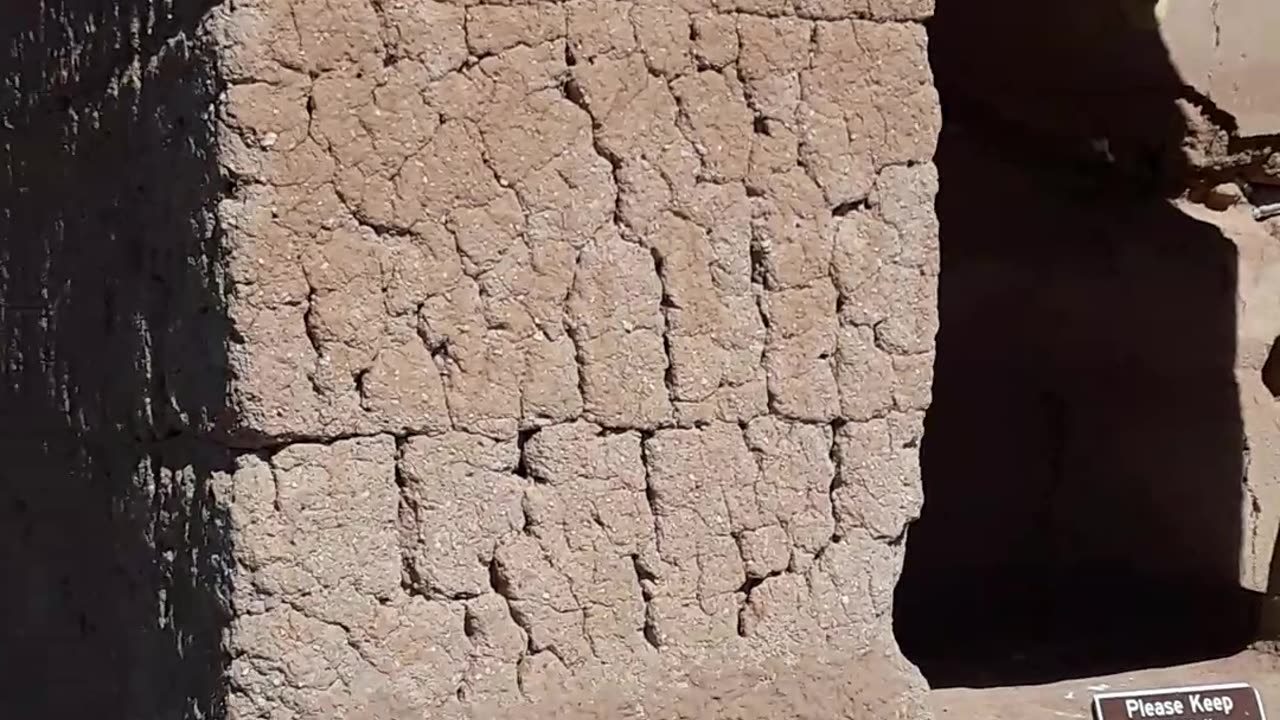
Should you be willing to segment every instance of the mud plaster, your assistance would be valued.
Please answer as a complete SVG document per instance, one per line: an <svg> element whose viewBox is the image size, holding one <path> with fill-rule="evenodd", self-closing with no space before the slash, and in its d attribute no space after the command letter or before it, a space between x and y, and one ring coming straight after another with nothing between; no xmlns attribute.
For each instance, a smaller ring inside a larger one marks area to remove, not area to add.
<svg viewBox="0 0 1280 720"><path fill-rule="evenodd" d="M725 658L865 658L864 679L889 698L919 693L918 675L896 654L888 622L906 525L920 510L918 444L932 366L937 260L932 154L941 116L926 57L927 2L783 0L481 4L372 0L223 3L209 18L225 73L218 152L235 184L218 209L227 231L233 409L226 430L249 450L226 481L237 548L231 706L236 717L445 716L472 708L517 705L720 667Z"/></svg>

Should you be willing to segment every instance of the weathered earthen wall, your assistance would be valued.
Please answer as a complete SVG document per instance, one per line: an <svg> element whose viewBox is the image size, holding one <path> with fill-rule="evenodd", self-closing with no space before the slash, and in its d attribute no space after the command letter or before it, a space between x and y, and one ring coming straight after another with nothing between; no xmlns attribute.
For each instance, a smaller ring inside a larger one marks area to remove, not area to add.
<svg viewBox="0 0 1280 720"><path fill-rule="evenodd" d="M2 125L5 520L10 587L4 653L16 674L4 709L26 718L113 714L131 717L433 717L601 697L602 703L706 669L712 689L676 692L666 714L855 712L919 717L919 677L895 650L888 619L906 525L920 509L917 451L932 362L937 261L932 154L940 117L925 54L926 2L565 3L489 4L347 0L212 3L141 1L94 6L54 2L6 12ZM796 679L762 691L755 671ZM816 656L827 671L786 665ZM813 678L833 678L813 703Z"/></svg>
<svg viewBox="0 0 1280 720"><path fill-rule="evenodd" d="M921 510L919 447L933 379L939 252L934 151L941 120L923 25L934 9L928 0L589 0L483 4L421 0L138 0L91 7L69 2L6 10L0 104L4 473L8 629L2 647L24 693L1 697L16 716L92 715L287 718L551 714L770 717L921 717L919 674L898 653L889 622L908 526ZM1276 262L1256 231L1155 201L1097 196L1266 168L1271 147L1224 120L1221 61L1205 76L1220 83L1190 97L1155 25L1116 20L1153 4L1116 5L1083 23L1076 4L1033 22L1017 4L954 4L973 52L949 52L949 138L940 156L948 254L939 403L930 423L961 429L927 445L939 474L930 499L954 514L912 530L943 557L926 575L993 565L1076 567L1102 562L1224 579L1244 540L1267 554L1274 413L1257 381L1276 318L1264 310ZM1081 147L1117 167L1076 183ZM1028 511L1067 473L1077 479L1045 514ZM1155 524L1193 507L1201 525ZM983 495L979 481L1023 479ZM1245 584L1263 582L1256 566L1238 569Z"/></svg>
<svg viewBox="0 0 1280 720"><path fill-rule="evenodd" d="M932 156L940 116L925 53L926 2L591 2L508 4L269 0L223 5L216 11L227 89L221 108L221 159L233 182L220 207L229 258L232 390L225 430L245 451L228 486L237 556L231 702L239 717L330 717L391 707L406 715L505 705L683 673L689 667L818 653L837 659L873 652L859 678L913 677L893 648L888 620L906 525L920 509L918 446L932 363L937 255Z"/></svg>

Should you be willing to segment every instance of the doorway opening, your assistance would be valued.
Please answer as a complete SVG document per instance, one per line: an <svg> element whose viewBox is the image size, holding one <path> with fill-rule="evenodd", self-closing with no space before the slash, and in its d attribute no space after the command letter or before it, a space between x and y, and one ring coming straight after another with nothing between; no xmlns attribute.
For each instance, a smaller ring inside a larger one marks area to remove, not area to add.
<svg viewBox="0 0 1280 720"><path fill-rule="evenodd" d="M1167 202L1186 188L1181 144L1188 131L1179 103L1185 89L1165 50L1149 0L1090 0L1048 4L1001 0L940 0L930 27L930 59L943 103L943 128L937 153L942 264L934 390L921 451L925 509L908 534L904 571L895 596L895 635L933 687L984 687L1042 683L1225 656L1246 647L1255 632L1257 597L1238 588L1244 431L1233 369L1236 343L1236 247L1213 226L1193 219Z"/></svg>

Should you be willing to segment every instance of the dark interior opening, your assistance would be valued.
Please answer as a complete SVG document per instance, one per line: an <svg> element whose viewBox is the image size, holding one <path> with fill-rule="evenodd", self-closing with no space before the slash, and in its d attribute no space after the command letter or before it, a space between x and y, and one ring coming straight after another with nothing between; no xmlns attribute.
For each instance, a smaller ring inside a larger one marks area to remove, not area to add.
<svg viewBox="0 0 1280 720"><path fill-rule="evenodd" d="M895 633L903 649L934 687L1030 684L1230 655L1247 644L1254 632L1255 597L1238 588L1243 430L1234 375L1236 248L1212 226L1192 219L1168 203L1188 177L1179 148L1187 127L1176 103L1185 91L1153 22L1152 1L1090 0L1050 4L1003 0L940 0L930 31L931 61L943 106L943 128L937 153L942 264L933 398L921 447L925 508L907 536L905 568L896 593Z"/></svg>

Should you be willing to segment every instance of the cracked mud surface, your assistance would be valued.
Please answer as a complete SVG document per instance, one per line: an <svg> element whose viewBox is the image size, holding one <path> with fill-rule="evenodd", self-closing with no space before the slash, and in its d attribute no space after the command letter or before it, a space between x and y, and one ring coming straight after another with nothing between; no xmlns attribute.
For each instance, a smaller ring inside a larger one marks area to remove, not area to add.
<svg viewBox="0 0 1280 720"><path fill-rule="evenodd" d="M914 714L921 684L890 638L890 604L906 527L921 505L917 451L932 365L937 264L933 153L940 117L925 54L926 1L442 3L428 0L255 0L221 5L209 19L223 50L222 158L234 182L219 211L228 232L233 410L224 429L244 453L226 484L238 540L231 706L240 717L396 717L597 697L600 688L685 676L692 666L745 668L724 683L761 699L751 712L708 690L734 718L784 714L812 701L803 671L791 690L762 691L749 673L816 652L847 661L826 708L883 718L877 702ZM674 704L657 716L693 717Z"/></svg>
<svg viewBox="0 0 1280 720"><path fill-rule="evenodd" d="M930 0L458 0L122 0L104 5L49 0L15 12L0 97L0 192L16 210L0 215L0 322L6 335L1 408L20 442L4 455L23 483L0 503L20 535L16 597L57 599L15 608L17 686L38 688L15 716L54 717L128 706L130 716L269 718L534 717L925 718L921 676L900 655L888 626L907 525L920 513L919 443L932 380L938 265L934 148L941 117L925 50ZM1225 172L1269 162L1201 102L1200 164Z"/></svg>

